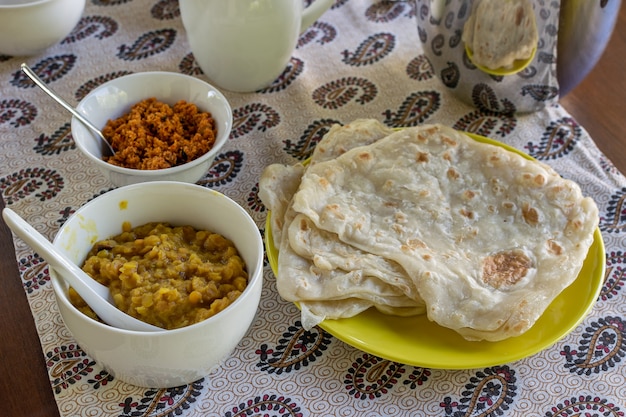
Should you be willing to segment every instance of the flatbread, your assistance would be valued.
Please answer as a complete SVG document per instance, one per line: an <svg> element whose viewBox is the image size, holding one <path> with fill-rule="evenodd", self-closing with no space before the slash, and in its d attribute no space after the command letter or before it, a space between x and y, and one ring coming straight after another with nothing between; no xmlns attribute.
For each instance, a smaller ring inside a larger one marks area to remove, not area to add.
<svg viewBox="0 0 626 417"><path fill-rule="evenodd" d="M290 209L290 201L306 168L301 164L290 166L275 164L267 167L261 175L259 196L272 213L271 224L275 247L279 249L277 283L277 288L282 298L300 304L303 325L307 330L327 319L336 319L353 316L373 306L383 313L405 316L425 313L425 305L414 285L409 281L405 271L395 263L374 255L365 253L340 241L335 234L321 231L307 219ZM315 149L308 167L334 158L354 147L368 145L392 133L392 129L373 119L358 119L344 126L334 124Z"/></svg>
<svg viewBox="0 0 626 417"><path fill-rule="evenodd" d="M271 164L264 169L259 182L259 196L267 208L272 212L271 224L275 247L279 247L284 223L284 219L289 203L299 184L305 167L301 162L293 165ZM346 125L335 124L316 146L307 165L313 165L317 163L332 159L355 147L366 145L370 144L392 133L394 130L373 119L358 119Z"/></svg>
<svg viewBox="0 0 626 417"><path fill-rule="evenodd" d="M462 40L471 51L473 55L472 59L475 64L491 69L508 68L512 66L516 60L524 60L530 58L538 42L538 31L532 2L528 0L475 0L470 15L463 28Z"/></svg>
<svg viewBox="0 0 626 417"><path fill-rule="evenodd" d="M478 142L461 133L440 125L429 125L403 130L389 135L367 146L357 147L337 157L308 167L292 200L290 210L306 217L319 229L337 237L340 242L389 262L395 262L403 269L425 303L428 318L459 333L468 340L500 340L522 334L532 326L556 296L576 278L591 244L598 221L598 209L591 199L582 196L580 188L573 182L562 178L548 166L493 145ZM288 263L285 259L279 266L279 276ZM285 249L283 239L280 257Z"/></svg>
<svg viewBox="0 0 626 417"><path fill-rule="evenodd" d="M280 245L286 212L294 193L296 192L305 169L302 163L293 165L271 164L265 168L259 182L259 197L264 204L272 213L270 220L274 245L278 248Z"/></svg>

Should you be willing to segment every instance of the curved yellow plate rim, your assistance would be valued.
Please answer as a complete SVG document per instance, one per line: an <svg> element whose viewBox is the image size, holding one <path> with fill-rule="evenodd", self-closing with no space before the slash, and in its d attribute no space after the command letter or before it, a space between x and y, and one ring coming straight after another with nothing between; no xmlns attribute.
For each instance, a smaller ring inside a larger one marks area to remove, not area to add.
<svg viewBox="0 0 626 417"><path fill-rule="evenodd" d="M464 339L457 333L429 321L424 315L412 317L399 317L384 315L373 308L351 318L325 321L318 326L338 339L367 353L402 364L428 368L449 369L471 369L500 365L528 357L553 345L574 330L589 313L598 297L604 281L605 267L605 248L601 233L598 227L594 233L594 239L577 279L555 299L531 329L522 335L497 342L471 342ZM273 272L277 275L278 251L274 246L270 225L271 213L267 214L265 234L266 253ZM475 140L498 146L517 153L530 160L535 159L510 146L492 139L464 132Z"/></svg>
<svg viewBox="0 0 626 417"><path fill-rule="evenodd" d="M475 66L480 70L488 74L497 76L501 76L512 75L517 73L525 69L533 60L536 54L537 48L533 48L530 57L525 59L516 60L511 67L502 67L494 69L483 66L476 63L473 58L473 51L465 44L465 52L472 63Z"/></svg>

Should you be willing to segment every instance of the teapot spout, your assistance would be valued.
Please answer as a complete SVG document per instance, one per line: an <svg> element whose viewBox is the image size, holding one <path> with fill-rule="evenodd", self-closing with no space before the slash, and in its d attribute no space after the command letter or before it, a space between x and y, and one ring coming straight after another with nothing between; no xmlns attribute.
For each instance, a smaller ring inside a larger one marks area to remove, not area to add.
<svg viewBox="0 0 626 417"><path fill-rule="evenodd" d="M304 32L307 29L327 10L334 4L334 0L316 0L304 10L302 15L300 33Z"/></svg>

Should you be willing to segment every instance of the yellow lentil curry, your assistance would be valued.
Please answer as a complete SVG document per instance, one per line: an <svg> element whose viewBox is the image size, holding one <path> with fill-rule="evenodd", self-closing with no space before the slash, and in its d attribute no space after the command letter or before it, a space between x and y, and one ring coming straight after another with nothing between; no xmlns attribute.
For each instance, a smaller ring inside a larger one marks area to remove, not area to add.
<svg viewBox="0 0 626 417"><path fill-rule="evenodd" d="M85 272L110 289L117 307L130 315L148 323L167 329L179 328L202 321L220 312L238 298L248 284L248 274L244 263L233 243L220 235L209 231L197 230L190 226L172 226L166 223L150 223L134 228L126 222L120 235L97 242L89 253L82 268ZM79 310L93 318L98 318L74 290L70 288L70 300Z"/></svg>

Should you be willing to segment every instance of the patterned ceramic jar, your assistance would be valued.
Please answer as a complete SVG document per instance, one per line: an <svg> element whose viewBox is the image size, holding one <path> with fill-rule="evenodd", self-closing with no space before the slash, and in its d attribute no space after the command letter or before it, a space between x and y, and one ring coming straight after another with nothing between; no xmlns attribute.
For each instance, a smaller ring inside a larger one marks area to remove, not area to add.
<svg viewBox="0 0 626 417"><path fill-rule="evenodd" d="M465 23L472 12L474 0L416 0L416 8L418 32L425 54L437 75L446 87L452 90L462 100L484 111L509 114L531 112L539 110L558 101L560 97L573 88L593 67L604 49L612 31L620 4L620 0L529 0L533 6L538 35L536 52L529 65L520 71L509 75L493 75L480 70L468 57L462 38Z"/></svg>

